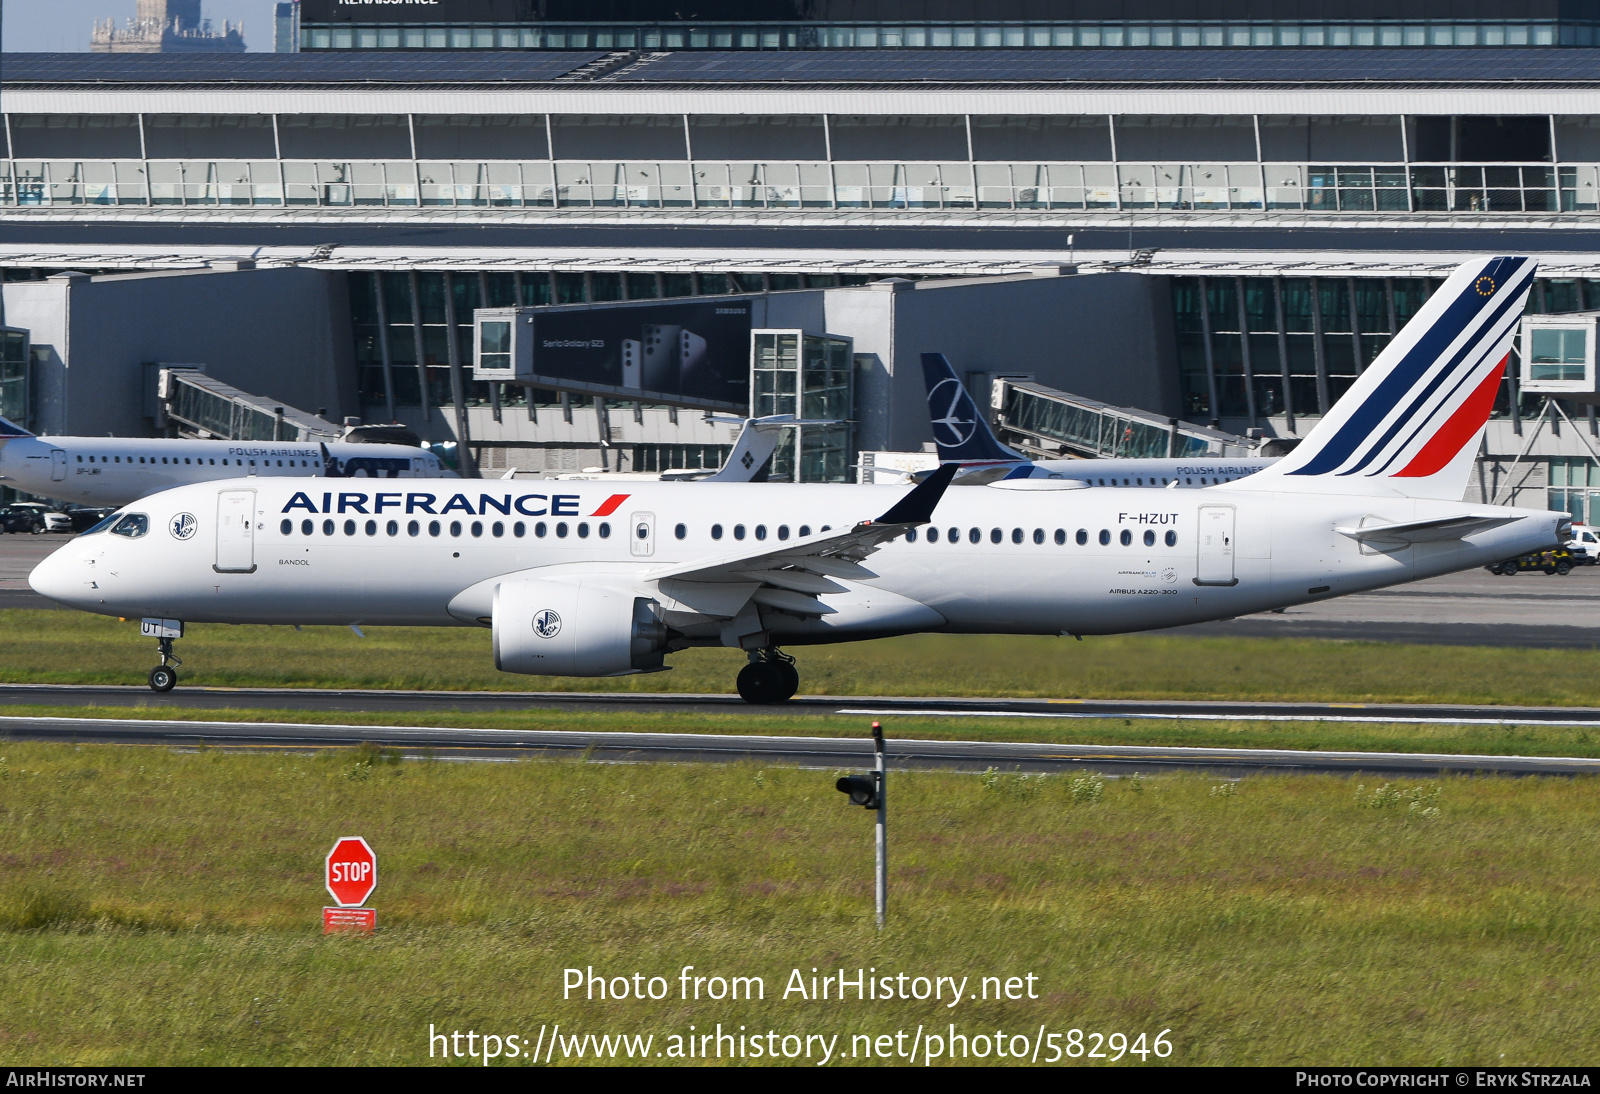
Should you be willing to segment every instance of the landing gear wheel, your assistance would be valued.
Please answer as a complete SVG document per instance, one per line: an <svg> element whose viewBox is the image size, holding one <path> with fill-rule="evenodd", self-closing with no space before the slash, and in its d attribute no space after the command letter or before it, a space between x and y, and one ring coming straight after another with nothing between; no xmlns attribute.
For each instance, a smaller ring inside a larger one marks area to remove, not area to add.
<svg viewBox="0 0 1600 1094"><path fill-rule="evenodd" d="M786 682L776 662L756 661L748 664L740 670L736 680L736 687L742 699L754 705L766 705L778 703L788 697L782 693Z"/></svg>
<svg viewBox="0 0 1600 1094"><path fill-rule="evenodd" d="M736 685L740 695L747 702L759 705L769 705L785 702L797 692L799 685L799 675L793 659L775 647L768 647L750 654L750 661L738 674Z"/></svg>
<svg viewBox="0 0 1600 1094"><path fill-rule="evenodd" d="M159 638L158 645L160 664L149 672L148 684L155 692L164 693L173 689L178 679L176 667L183 662L174 655L172 638Z"/></svg>
<svg viewBox="0 0 1600 1094"><path fill-rule="evenodd" d="M779 669L783 682L781 701L785 701L792 697L798 691L800 680L798 671L792 661L778 661L774 663Z"/></svg>

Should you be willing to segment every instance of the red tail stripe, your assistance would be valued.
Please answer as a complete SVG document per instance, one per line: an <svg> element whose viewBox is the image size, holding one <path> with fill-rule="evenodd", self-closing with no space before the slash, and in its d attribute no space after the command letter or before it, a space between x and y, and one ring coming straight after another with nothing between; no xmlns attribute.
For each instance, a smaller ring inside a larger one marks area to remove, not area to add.
<svg viewBox="0 0 1600 1094"><path fill-rule="evenodd" d="M591 515L595 517L603 517L612 515L621 504L632 495L626 494L613 494Z"/></svg>
<svg viewBox="0 0 1600 1094"><path fill-rule="evenodd" d="M1395 477L1427 477L1441 470L1473 439L1488 420L1509 355L1493 368L1480 385L1406 466L1395 473Z"/></svg>

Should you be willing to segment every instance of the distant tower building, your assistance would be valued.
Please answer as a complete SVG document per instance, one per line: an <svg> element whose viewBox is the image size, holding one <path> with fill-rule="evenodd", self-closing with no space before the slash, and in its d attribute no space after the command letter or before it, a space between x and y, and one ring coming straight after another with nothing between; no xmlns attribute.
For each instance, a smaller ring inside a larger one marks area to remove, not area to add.
<svg viewBox="0 0 1600 1094"><path fill-rule="evenodd" d="M136 16L120 29L110 19L95 24L91 41L91 52L146 53L238 53L246 51L241 24L224 23L223 31L217 33L201 15L201 0L138 0Z"/></svg>
<svg viewBox="0 0 1600 1094"><path fill-rule="evenodd" d="M298 0L284 0L275 4L274 51L280 53L299 52L298 36Z"/></svg>

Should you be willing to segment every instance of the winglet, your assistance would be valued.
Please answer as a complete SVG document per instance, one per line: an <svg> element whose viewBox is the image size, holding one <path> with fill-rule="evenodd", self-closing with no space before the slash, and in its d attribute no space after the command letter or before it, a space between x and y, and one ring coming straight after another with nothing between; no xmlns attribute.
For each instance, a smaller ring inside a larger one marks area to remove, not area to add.
<svg viewBox="0 0 1600 1094"><path fill-rule="evenodd" d="M881 516L872 524L920 524L927 523L946 489L962 466L955 463L944 463Z"/></svg>
<svg viewBox="0 0 1600 1094"><path fill-rule="evenodd" d="M330 453L325 443L319 442L322 460L324 477L344 477L338 467L337 462Z"/></svg>

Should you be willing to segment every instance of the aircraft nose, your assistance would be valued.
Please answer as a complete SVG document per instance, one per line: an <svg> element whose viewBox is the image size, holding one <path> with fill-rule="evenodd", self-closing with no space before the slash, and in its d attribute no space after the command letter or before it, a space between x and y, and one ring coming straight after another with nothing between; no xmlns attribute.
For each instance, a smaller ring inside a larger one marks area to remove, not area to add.
<svg viewBox="0 0 1600 1094"><path fill-rule="evenodd" d="M31 588L41 595L61 603L74 605L92 592L92 579L75 545L69 544L60 548L37 565L29 575L28 581Z"/></svg>

